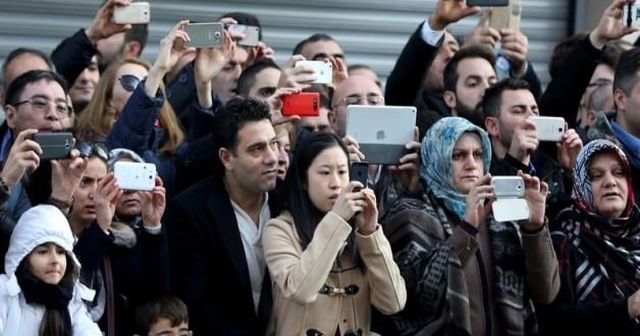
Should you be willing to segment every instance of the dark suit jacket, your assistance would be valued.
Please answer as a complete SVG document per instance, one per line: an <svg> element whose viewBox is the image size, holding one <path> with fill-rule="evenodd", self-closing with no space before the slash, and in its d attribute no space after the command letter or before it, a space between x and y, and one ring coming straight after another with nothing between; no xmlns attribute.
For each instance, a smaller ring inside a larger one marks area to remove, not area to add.
<svg viewBox="0 0 640 336"><path fill-rule="evenodd" d="M211 177L194 185L177 196L169 207L165 221L170 242L173 292L179 296L188 306L190 318L190 326L196 335L264 335L270 318L272 306L271 282L267 271L265 273L258 313L255 312L247 264L238 226L230 200L220 177Z"/></svg>

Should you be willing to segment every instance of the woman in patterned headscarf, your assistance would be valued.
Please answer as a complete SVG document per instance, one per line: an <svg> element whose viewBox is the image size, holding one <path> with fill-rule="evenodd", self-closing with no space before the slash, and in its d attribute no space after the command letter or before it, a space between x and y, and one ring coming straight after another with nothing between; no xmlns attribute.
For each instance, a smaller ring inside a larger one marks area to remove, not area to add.
<svg viewBox="0 0 640 336"><path fill-rule="evenodd" d="M525 194L531 213L530 219L519 225L511 222L501 223L494 221L490 213L493 190L488 173L491 157L491 145L485 132L465 119L457 117L448 117L440 120L430 128L422 142L422 165L420 174L425 191L420 199L403 198L394 203L381 221L392 245L394 256L407 285L408 300L404 311L392 317L382 328L389 335L532 335L538 333L531 299L548 303L553 300L558 290L557 263L544 217L545 199L548 187L537 178L522 174L526 189Z"/></svg>
<svg viewBox="0 0 640 336"><path fill-rule="evenodd" d="M634 203L629 162L626 156L618 146L607 140L596 140L587 144L578 156L574 173L573 206L560 212L553 226L552 236L560 266L561 288L559 295L551 306L541 307L541 321L546 335L574 334L581 335L639 335L638 320L640 316L640 222L640 211Z"/></svg>

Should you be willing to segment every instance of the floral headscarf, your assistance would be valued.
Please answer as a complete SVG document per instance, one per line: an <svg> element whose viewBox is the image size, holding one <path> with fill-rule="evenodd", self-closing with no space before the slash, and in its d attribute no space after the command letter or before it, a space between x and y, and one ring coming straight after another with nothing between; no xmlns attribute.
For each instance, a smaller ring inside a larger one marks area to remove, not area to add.
<svg viewBox="0 0 640 336"><path fill-rule="evenodd" d="M623 215L625 217L629 215L632 209L634 202L634 197L633 193L629 162L624 152L615 144L608 140L598 139L588 143L581 151L578 156L576 162L576 166L574 170L574 185L572 193L572 197L578 208L583 211L592 214L598 213L593 196L591 181L589 174L589 170L592 158L597 154L605 152L610 152L616 154L619 158L627 175L628 193L627 206Z"/></svg>
<svg viewBox="0 0 640 336"><path fill-rule="evenodd" d="M455 144L464 133L469 132L477 134L480 138L483 155L484 174L488 173L492 157L490 141L485 131L463 118L459 117L445 117L436 122L427 132L422 141L421 154L422 165L420 175L424 182L427 189L431 191L435 197L443 201L446 207L463 219L465 208L465 195L457 191L453 183L452 168L452 155Z"/></svg>

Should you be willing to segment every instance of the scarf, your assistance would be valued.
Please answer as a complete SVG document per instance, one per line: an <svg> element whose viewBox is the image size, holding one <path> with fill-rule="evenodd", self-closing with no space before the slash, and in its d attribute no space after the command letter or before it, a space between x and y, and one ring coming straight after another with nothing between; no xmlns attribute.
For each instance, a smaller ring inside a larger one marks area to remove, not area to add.
<svg viewBox="0 0 640 336"><path fill-rule="evenodd" d="M446 241L453 233L453 228L464 216L466 195L460 193L454 188L452 173L452 152L457 141L466 132L476 133L480 138L483 151L484 174L488 172L491 159L491 145L485 132L465 119L457 117L446 117L435 123L428 131L422 142L422 164L421 177L425 185L425 191L421 201L407 201L394 207L386 216L397 219L385 224L385 232L396 252L395 257L407 284L416 290L411 294L407 307L418 310L412 315L408 312L392 319L398 335L467 335L471 333L469 295L477 295L467 291L462 264L454 250ZM517 224L512 222L498 223L489 217L487 223L492 254L493 268L484 270L493 273L494 284L484 283L488 286L493 286L493 298L503 335L532 335L537 333L537 325L532 302L525 293L525 259ZM407 223L404 219L413 211L426 214L434 221L419 221ZM434 300L447 298L434 306Z"/></svg>
<svg viewBox="0 0 640 336"><path fill-rule="evenodd" d="M34 304L43 305L46 309L57 311L63 318L63 328L64 332L62 336L71 336L72 326L68 306L73 294L73 282L67 282L61 281L58 285L53 285L45 283L28 272L18 272L16 275L18 282L28 304Z"/></svg>
<svg viewBox="0 0 640 336"><path fill-rule="evenodd" d="M453 183L452 168L452 155L455 144L462 135L467 132L475 133L480 137L483 154L484 174L488 173L491 161L491 145L485 131L463 118L457 117L447 117L441 119L430 128L422 141L421 153L422 167L420 173L421 178L435 196L443 202L446 207L460 218L464 217L466 196L456 190Z"/></svg>
<svg viewBox="0 0 640 336"><path fill-rule="evenodd" d="M394 252L394 257L407 286L408 300L404 311L390 317L393 330L390 334L403 336L458 335L470 336L471 330L469 295L477 295L467 291L463 266L456 252L446 240L453 234L453 226L459 219L432 195L425 193L421 199L405 198L395 203L380 220ZM537 323L532 302L526 294L524 251L520 242L518 225L512 222L497 223L490 216L487 221L493 264L493 269L484 269L488 272L493 272L494 283L485 285L493 286L493 298L496 308L496 318L502 328L497 334L504 335L537 335Z"/></svg>
<svg viewBox="0 0 640 336"><path fill-rule="evenodd" d="M575 206L573 211L566 211L561 214L562 233L573 247L578 255L577 259L580 264L575 266L576 301L592 300L595 296L601 300L611 299L613 295L601 293L599 289L601 284L608 283L612 285L615 290L615 297L628 297L640 288L640 218L640 210L634 203L629 162L624 152L612 142L607 140L594 140L586 145L578 156L574 173L575 184L572 194ZM591 182L588 172L593 156L605 152L611 152L616 154L620 160L627 175L628 193L627 207L623 214L623 218L610 219L599 216L593 197Z"/></svg>

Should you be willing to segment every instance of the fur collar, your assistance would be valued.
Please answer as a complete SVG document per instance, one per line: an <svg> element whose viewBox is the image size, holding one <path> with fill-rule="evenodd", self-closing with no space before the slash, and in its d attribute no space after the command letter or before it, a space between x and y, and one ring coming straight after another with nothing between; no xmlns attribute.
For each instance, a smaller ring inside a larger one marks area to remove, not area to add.
<svg viewBox="0 0 640 336"><path fill-rule="evenodd" d="M121 247L130 248L134 247L136 245L137 239L136 235L134 231L130 226L126 224L121 222L113 221L110 230L114 236L115 240L114 239L114 244Z"/></svg>

